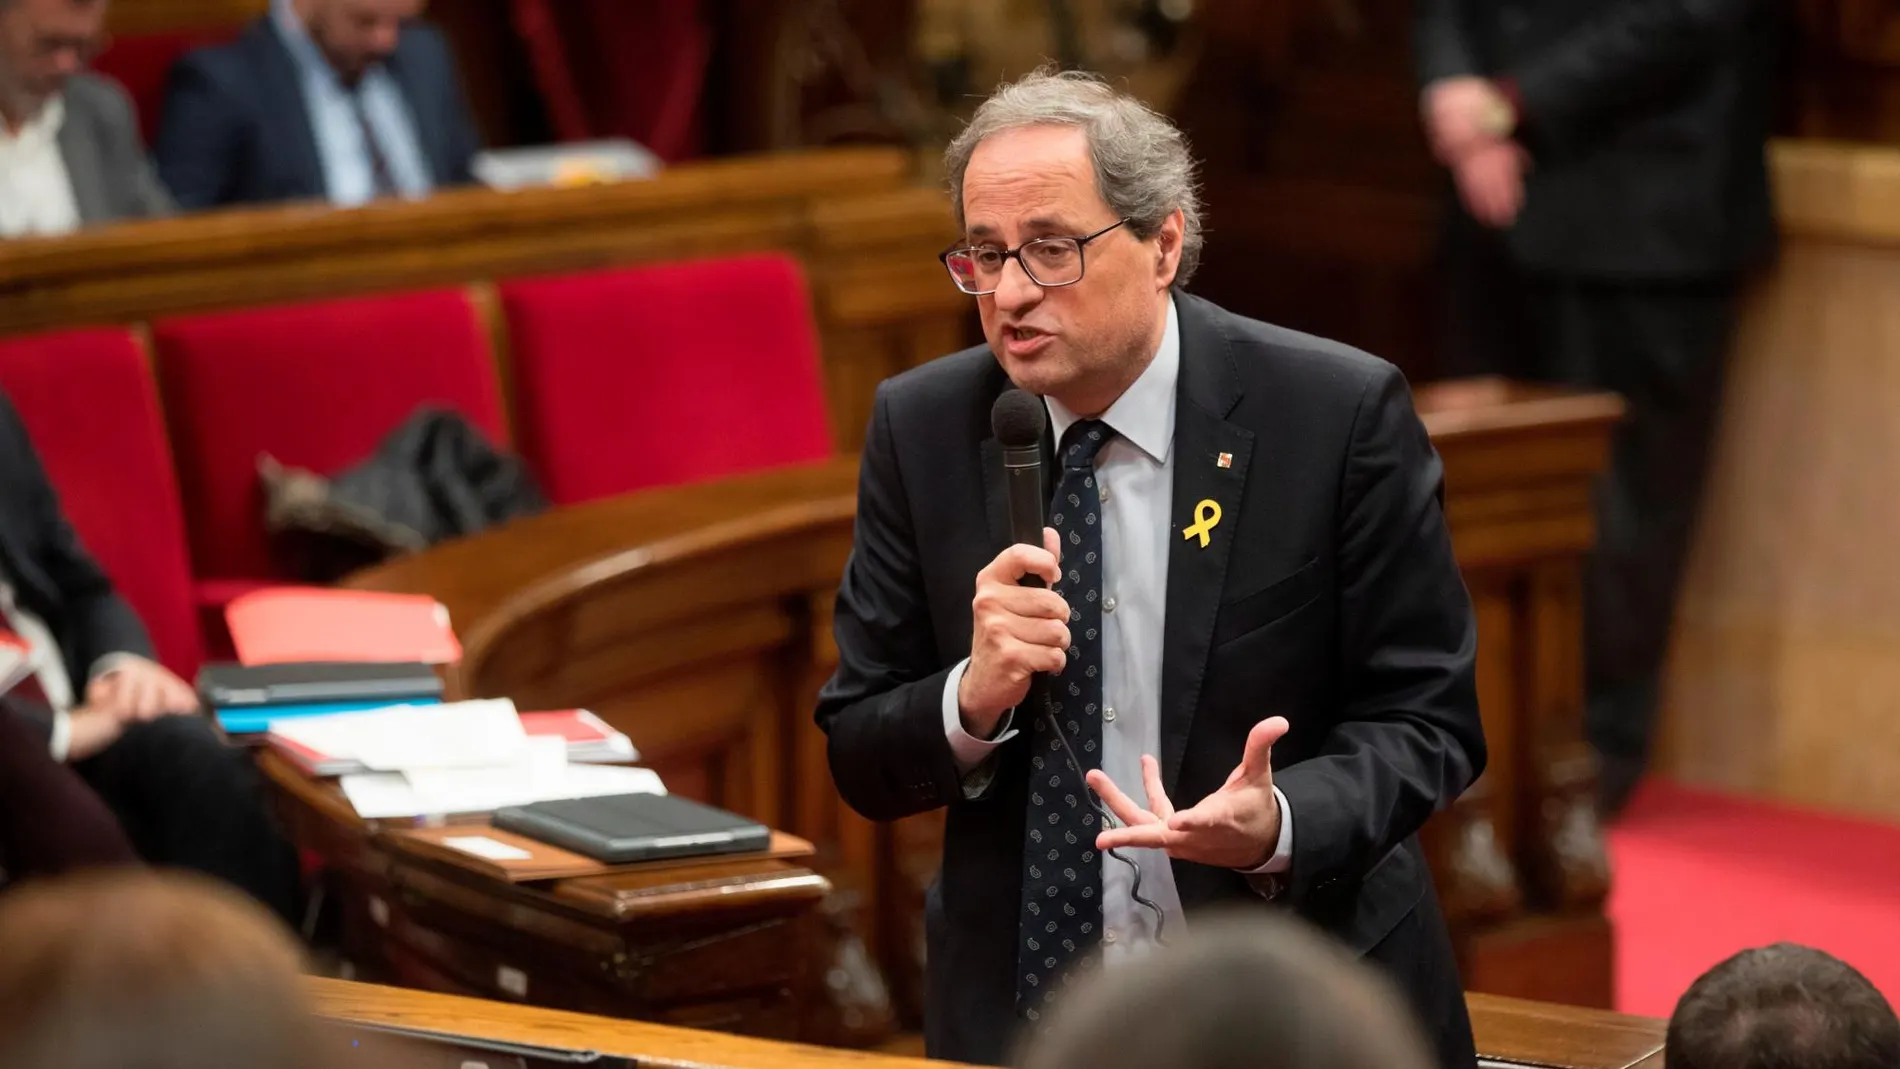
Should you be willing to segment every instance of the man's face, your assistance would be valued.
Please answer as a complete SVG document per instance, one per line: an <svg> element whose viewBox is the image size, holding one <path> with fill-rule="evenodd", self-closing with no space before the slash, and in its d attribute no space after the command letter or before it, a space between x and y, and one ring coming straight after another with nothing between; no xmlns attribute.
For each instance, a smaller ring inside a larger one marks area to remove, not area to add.
<svg viewBox="0 0 1900 1069"><path fill-rule="evenodd" d="M307 31L345 83L353 84L373 67L389 59L395 51L403 24L421 13L425 0L304 0L301 9Z"/></svg>
<svg viewBox="0 0 1900 1069"><path fill-rule="evenodd" d="M107 5L103 0L14 0L0 4L0 110L22 120L36 114L48 99L58 94L72 74L84 67L97 50Z"/></svg>
<svg viewBox="0 0 1900 1069"><path fill-rule="evenodd" d="M1178 212L1151 238L1142 241L1125 226L1090 241L1083 249L1083 278L1071 286L1044 288L1032 281L1015 259L1005 263L995 293L977 298L987 342L1014 383L1032 393L1054 397L1082 416L1097 416L1127 388L1151 359L1165 322L1165 296L1178 264L1182 223ZM975 245L1012 248L1042 237L1084 237L1118 222L1097 189L1085 133L1074 127L1036 126L1007 131L984 139L976 148L964 173L963 204L968 240Z"/></svg>

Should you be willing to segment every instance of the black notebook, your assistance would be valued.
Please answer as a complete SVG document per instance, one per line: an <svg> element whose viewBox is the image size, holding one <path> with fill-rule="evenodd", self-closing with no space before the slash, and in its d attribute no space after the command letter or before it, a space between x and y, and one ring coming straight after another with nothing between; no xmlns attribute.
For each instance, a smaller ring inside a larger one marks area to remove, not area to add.
<svg viewBox="0 0 1900 1069"><path fill-rule="evenodd" d="M388 699L392 702L440 697L444 685L432 666L420 663L311 662L248 666L231 663L209 664L200 669L196 685L201 700L209 707L222 709L252 706L271 706Z"/></svg>
<svg viewBox="0 0 1900 1069"><path fill-rule="evenodd" d="M763 825L732 813L675 796L655 794L630 794L583 799L544 802L497 810L492 817L493 826L551 844L607 864L767 850L771 832Z"/></svg>

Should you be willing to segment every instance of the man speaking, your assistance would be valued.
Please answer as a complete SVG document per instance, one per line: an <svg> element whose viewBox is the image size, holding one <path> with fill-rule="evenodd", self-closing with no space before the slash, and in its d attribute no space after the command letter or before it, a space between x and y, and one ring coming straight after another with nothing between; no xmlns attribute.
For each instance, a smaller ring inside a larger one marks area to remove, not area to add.
<svg viewBox="0 0 1900 1069"><path fill-rule="evenodd" d="M1441 468L1396 368L1342 345L1241 318L1184 292L1203 246L1194 165L1181 134L1165 119L1088 75L1037 73L998 90L946 152L947 173L965 237L942 256L954 284L977 298L987 342L882 383L864 446L855 538L836 606L839 667L818 703L836 786L854 810L881 821L948 806L943 868L928 898L927 1053L964 1062L1001 1063L1024 1027L1037 1027L1077 970L1099 955L1111 969L1185 930L1197 910L1245 902L1294 910L1386 970L1411 1000L1446 1067L1476 1064L1457 966L1415 832L1479 774L1486 759L1474 688L1475 623L1441 514ZM1022 523L1022 457L1039 434L1044 515Z"/></svg>

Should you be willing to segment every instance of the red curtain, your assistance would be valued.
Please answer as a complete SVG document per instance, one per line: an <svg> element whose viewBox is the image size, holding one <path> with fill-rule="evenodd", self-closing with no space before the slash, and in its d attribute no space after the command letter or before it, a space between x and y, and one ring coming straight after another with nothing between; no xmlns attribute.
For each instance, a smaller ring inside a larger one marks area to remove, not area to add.
<svg viewBox="0 0 1900 1069"><path fill-rule="evenodd" d="M696 0L513 0L513 18L526 48L556 135L565 141L627 136L670 163L698 155L701 145L701 97L711 41Z"/></svg>

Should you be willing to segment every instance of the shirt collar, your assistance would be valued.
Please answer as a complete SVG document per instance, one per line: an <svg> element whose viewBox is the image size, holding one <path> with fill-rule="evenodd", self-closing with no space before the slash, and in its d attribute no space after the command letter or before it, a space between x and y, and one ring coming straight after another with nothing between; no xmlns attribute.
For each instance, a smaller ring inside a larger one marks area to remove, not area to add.
<svg viewBox="0 0 1900 1069"><path fill-rule="evenodd" d="M1170 455L1176 414L1176 389L1179 375L1180 343L1178 317L1175 302L1170 294L1163 336L1155 356L1148 366L1099 419L1158 463L1166 464ZM1066 430L1081 418L1053 397L1044 397L1058 447Z"/></svg>
<svg viewBox="0 0 1900 1069"><path fill-rule="evenodd" d="M271 18L293 59L302 71L322 77L339 88L348 91L328 59L310 36L307 29L292 7L291 0L272 0ZM365 80L381 68L372 67Z"/></svg>
<svg viewBox="0 0 1900 1069"><path fill-rule="evenodd" d="M23 146L30 144L45 145L54 144L63 125L65 114L63 94L56 94L45 102L36 115L17 130L9 131L0 125L0 142Z"/></svg>

